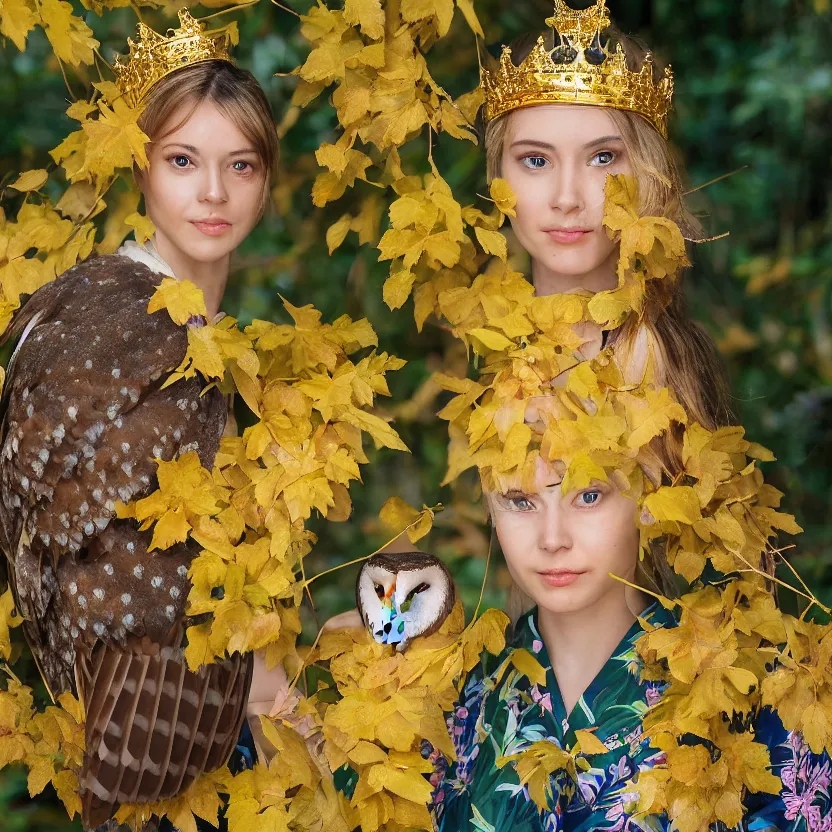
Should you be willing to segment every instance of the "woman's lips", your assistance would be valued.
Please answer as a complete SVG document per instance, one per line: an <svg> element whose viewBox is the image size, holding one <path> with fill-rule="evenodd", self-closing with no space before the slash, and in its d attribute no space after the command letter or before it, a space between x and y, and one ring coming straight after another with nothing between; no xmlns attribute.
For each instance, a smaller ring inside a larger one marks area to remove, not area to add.
<svg viewBox="0 0 832 832"><path fill-rule="evenodd" d="M584 239L592 231L587 229L547 229L545 233L555 242L565 244L575 243Z"/></svg>
<svg viewBox="0 0 832 832"><path fill-rule="evenodd" d="M231 224L225 221L207 221L192 221L192 224L202 233L208 236L220 236L226 231L231 228Z"/></svg>
<svg viewBox="0 0 832 832"><path fill-rule="evenodd" d="M564 587L570 585L575 581L583 574L582 572L562 571L539 572L539 574L544 583L553 587Z"/></svg>

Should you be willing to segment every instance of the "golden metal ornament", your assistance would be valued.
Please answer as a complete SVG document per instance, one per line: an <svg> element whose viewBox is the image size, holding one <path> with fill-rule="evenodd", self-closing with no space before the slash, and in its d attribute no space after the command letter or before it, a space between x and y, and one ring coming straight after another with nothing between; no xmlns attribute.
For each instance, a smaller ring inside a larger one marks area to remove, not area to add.
<svg viewBox="0 0 832 832"><path fill-rule="evenodd" d="M635 112L649 120L663 136L667 139L667 117L670 109L674 85L672 71L668 66L661 81L655 83L652 53L648 53L639 72L629 70L620 43L611 52L608 44L602 44L601 34L611 23L605 0L598 0L594 6L580 11L572 9L562 0L554 0L554 14L544 22L553 30L552 49L547 48L542 35L527 57L518 67L511 61L511 48L504 46L498 66L495 70L481 68L481 82L485 95L485 119L490 120L518 108L551 103L569 103L608 107Z"/></svg>
<svg viewBox="0 0 832 832"><path fill-rule="evenodd" d="M199 62L214 60L232 61L230 51L233 40L234 24L218 29L205 31L205 25L191 15L186 8L178 10L180 28L167 30L166 36L159 34L143 23L138 24L138 44L128 39L130 54L125 64L117 57L114 63L116 83L130 106L139 108L155 83L174 71Z"/></svg>

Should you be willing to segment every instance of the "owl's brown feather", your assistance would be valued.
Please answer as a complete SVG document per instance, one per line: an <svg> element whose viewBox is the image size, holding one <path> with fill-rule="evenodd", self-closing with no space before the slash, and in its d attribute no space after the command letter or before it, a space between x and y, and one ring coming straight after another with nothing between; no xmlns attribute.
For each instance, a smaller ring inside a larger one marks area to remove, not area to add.
<svg viewBox="0 0 832 832"><path fill-rule="evenodd" d="M185 603L190 587L187 570L198 549L188 543L149 553L150 533L115 517L115 502L139 499L157 488L154 457L168 460L193 449L206 467L212 466L226 419L225 401L215 388L204 394L198 379L181 380L162 390L166 377L181 363L187 348L187 327L177 326L164 311L148 315L147 305L161 277L125 257L92 258L34 294L15 319L10 334L23 336L10 363L3 402L0 454L0 541L9 561L11 584L24 621L24 631L53 696L68 689L81 696L87 712L85 761L81 779L85 826L106 822L121 802L151 802L186 788L199 773L222 766L232 750L243 717L251 672L250 658L237 656L193 674L184 662Z"/></svg>

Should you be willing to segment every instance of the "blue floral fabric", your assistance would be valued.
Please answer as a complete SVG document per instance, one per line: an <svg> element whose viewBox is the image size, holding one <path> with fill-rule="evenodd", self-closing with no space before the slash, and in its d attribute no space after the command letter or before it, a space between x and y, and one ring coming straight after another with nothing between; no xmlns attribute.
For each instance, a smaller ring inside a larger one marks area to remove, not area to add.
<svg viewBox="0 0 832 832"><path fill-rule="evenodd" d="M573 709L567 714L537 624L536 609L519 620L512 642L498 658L490 657L467 679L459 704L448 721L458 760L450 765L434 753L436 767L433 815L437 832L589 832L594 829L615 832L670 832L671 826L665 815L635 816L636 798L631 781L641 772L664 763L664 754L651 747L642 735L642 715L662 696L661 684L640 681L640 661L634 646L644 629L636 621ZM799 736L786 732L776 714L764 710L754 724L757 741L766 743L771 750L772 770L783 779L781 795L749 794L745 801L747 812L738 832L790 830L797 832L832 832L832 802L829 797L832 768L828 754L813 755ZM552 775L552 800L541 813L510 763L498 769L497 758L521 752L542 739L566 750L574 746L579 729L589 729L609 750L589 757L591 769L578 772L577 784L563 772ZM520 647L528 649L547 670L546 687L534 684L511 664L511 652ZM653 626L676 626L673 615L656 603L641 616Z"/></svg>

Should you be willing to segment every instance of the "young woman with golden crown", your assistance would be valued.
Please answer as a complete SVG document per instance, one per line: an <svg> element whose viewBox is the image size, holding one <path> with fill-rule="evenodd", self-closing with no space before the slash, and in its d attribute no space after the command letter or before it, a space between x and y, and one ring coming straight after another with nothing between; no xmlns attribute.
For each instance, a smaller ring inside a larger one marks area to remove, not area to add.
<svg viewBox="0 0 832 832"><path fill-rule="evenodd" d="M142 112L137 124L150 140L147 166L134 174L156 233L145 243L125 242L115 255L88 258L33 294L13 322L10 335L21 335L8 371L0 469L2 540L26 637L53 698L69 691L80 698L85 716L85 752L79 778L84 826L91 829L108 820L123 803L152 804L183 792L201 773L223 767L235 746L245 713L252 674L252 654L237 654L193 671L184 657L189 566L199 550L190 540L162 550L131 520L117 517L117 502L130 503L155 491L164 463L192 452L210 470L227 422L227 400L195 376L164 384L186 355L190 331L216 319L226 286L231 256L261 218L268 199L279 146L267 98L252 75L231 63L229 28L210 30L182 9L179 28L161 36L141 23L127 62L116 64L117 77L110 96ZM164 311L147 314L159 287L186 280L205 297L198 316L176 321Z"/></svg>
<svg viewBox="0 0 832 832"><path fill-rule="evenodd" d="M830 828L832 767L823 739L783 727L775 681L792 662L791 620L776 609L767 541L774 527L757 523L780 500L756 473L742 485L758 453L730 423L730 411L713 345L686 317L678 274L687 263L679 244L670 270L654 255L671 247L638 237L650 226L693 240L702 233L684 204L681 179L665 138L673 84L671 71L658 72L651 55L611 27L604 0L579 13L557 0L545 34L525 46L504 50L497 68L483 70L489 179L506 179L517 197L511 227L531 258L536 295L616 300L626 313L585 315L579 323L581 361L553 381L568 392L534 399L530 424L540 427L544 440L522 469L505 475L498 456L480 457L490 515L516 589L513 641L499 657L487 657L469 677L450 724L457 759L447 763L438 755L434 816L441 832L469 828L487 832L623 830L818 830ZM644 431L645 420L658 416L669 390L685 410L671 415L665 429ZM728 541L727 523L747 517L736 501L746 500L755 539L736 528L740 545ZM586 442L592 462L576 459L574 443ZM702 451L716 453L723 470L709 469ZM512 371L497 359L492 372L505 380ZM681 599L673 567L691 586ZM783 708L784 721L796 724L792 710ZM764 608L773 627L759 626ZM623 433L613 422L621 416L628 425Z"/></svg>
<svg viewBox="0 0 832 832"><path fill-rule="evenodd" d="M545 35L524 38L504 52L498 68L481 72L485 97L485 147L489 182L500 176L509 182L518 198L511 224L518 241L531 256L531 277L538 295L579 291L598 292L617 288L619 244L603 227L605 183L609 175L625 174L636 178L640 214L673 220L688 241L702 238L702 227L685 205L683 177L667 139L667 124L673 91L673 77L669 66L660 72L652 54L611 25L604 3L580 13L557 1ZM703 331L686 314L681 272L674 281L649 281L642 314L607 332L589 326L583 356L594 356L602 344L612 346L631 380L641 379L648 351L656 357L656 384L671 387L688 413L708 428L732 422L729 395L715 347Z"/></svg>

